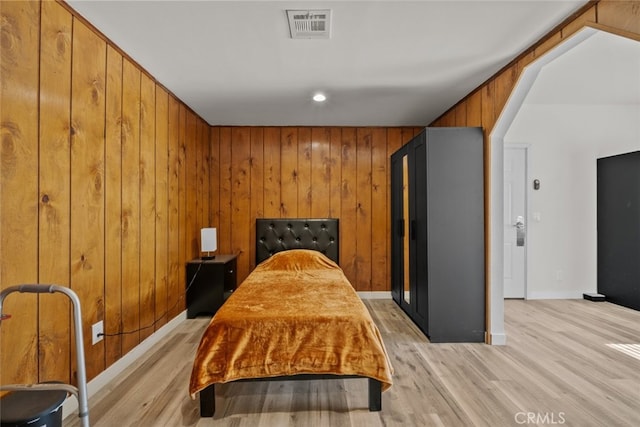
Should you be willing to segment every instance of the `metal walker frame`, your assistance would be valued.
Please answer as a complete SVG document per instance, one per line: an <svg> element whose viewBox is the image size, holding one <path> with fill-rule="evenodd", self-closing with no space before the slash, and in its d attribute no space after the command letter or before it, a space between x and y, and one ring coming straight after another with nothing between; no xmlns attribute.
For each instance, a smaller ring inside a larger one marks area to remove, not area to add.
<svg viewBox="0 0 640 427"><path fill-rule="evenodd" d="M89 415L84 351L82 327L82 318L81 314L80 301L76 293L68 288L56 285L30 284L23 284L7 288L0 292L0 325L3 317L2 308L3 302L7 295L15 292L26 293L53 293L57 292L65 294L72 302L73 306L76 349L77 368L78 388L69 384L56 384L52 383L42 384L12 384L0 386L0 391L26 391L45 390L56 391L61 390L74 395L78 402L78 412L82 427L89 427Z"/></svg>

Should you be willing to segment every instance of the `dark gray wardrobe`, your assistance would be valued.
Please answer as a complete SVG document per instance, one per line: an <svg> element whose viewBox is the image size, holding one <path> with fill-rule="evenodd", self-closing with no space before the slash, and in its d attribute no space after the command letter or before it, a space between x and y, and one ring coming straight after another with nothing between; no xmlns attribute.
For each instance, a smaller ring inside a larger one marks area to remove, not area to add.
<svg viewBox="0 0 640 427"><path fill-rule="evenodd" d="M597 166L597 288L599 293L605 295L607 301L635 309L640 311L640 150L632 153L597 159Z"/></svg>
<svg viewBox="0 0 640 427"><path fill-rule="evenodd" d="M483 135L481 128L427 128L391 156L392 218L392 297L433 342L482 342L485 338L484 190Z"/></svg>

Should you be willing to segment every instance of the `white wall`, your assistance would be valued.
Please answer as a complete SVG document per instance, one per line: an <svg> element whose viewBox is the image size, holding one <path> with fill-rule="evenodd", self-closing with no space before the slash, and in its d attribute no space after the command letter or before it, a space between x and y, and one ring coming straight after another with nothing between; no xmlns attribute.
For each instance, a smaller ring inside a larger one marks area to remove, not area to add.
<svg viewBox="0 0 640 427"><path fill-rule="evenodd" d="M582 298L582 292L597 292L596 173L596 158L640 150L640 105L606 105L524 104L504 138L505 143L530 143L530 179L540 179L541 185L540 190L534 191L529 182L528 246L527 298ZM533 220L533 212L541 214L539 223Z"/></svg>

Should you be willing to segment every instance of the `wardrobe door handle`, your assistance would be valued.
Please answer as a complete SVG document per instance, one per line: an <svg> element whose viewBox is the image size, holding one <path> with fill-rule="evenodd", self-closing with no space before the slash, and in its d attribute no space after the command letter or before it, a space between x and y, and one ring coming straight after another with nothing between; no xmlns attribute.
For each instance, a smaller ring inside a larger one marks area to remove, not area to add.
<svg viewBox="0 0 640 427"><path fill-rule="evenodd" d="M401 219L397 220L397 233L400 237L404 237L404 219Z"/></svg>
<svg viewBox="0 0 640 427"><path fill-rule="evenodd" d="M410 225L410 235L412 240L416 240L416 222L415 220L411 220Z"/></svg>

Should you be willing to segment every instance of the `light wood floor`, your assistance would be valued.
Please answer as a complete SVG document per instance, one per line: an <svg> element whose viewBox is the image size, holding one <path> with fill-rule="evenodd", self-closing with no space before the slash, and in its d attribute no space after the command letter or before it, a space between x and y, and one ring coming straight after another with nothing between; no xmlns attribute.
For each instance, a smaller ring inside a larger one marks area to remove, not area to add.
<svg viewBox="0 0 640 427"><path fill-rule="evenodd" d="M512 426L527 425L604 426L640 426L640 360L606 346L611 343L640 344L640 312L610 304L575 300L529 301L509 300L504 303L508 345L490 346L483 344L431 344L391 300L371 300L366 303L380 329L395 369L393 387L382 395L383 411L376 413L367 411L367 381L362 379L319 381L238 383L216 387L217 414L213 419L199 418L197 401L190 400L187 390L193 355L207 319L186 320L145 359L138 362L89 401L92 426L306 426ZM65 420L65 426L79 425L73 414Z"/></svg>

